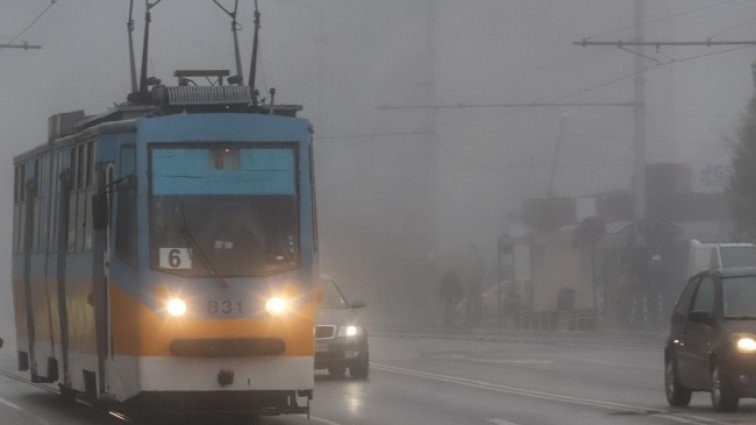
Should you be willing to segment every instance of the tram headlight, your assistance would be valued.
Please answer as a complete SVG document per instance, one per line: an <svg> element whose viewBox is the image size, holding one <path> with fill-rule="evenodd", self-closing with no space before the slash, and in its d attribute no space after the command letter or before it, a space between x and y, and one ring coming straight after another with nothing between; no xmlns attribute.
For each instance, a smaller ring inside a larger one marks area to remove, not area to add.
<svg viewBox="0 0 756 425"><path fill-rule="evenodd" d="M282 314L288 310L289 304L287 300L283 298L279 297L272 297L266 301L265 308L267 312L273 316L277 316Z"/></svg>
<svg viewBox="0 0 756 425"><path fill-rule="evenodd" d="M167 311L171 316L176 317L180 317L184 315L187 311L187 307L185 301L179 298L171 298L168 302L166 306Z"/></svg>

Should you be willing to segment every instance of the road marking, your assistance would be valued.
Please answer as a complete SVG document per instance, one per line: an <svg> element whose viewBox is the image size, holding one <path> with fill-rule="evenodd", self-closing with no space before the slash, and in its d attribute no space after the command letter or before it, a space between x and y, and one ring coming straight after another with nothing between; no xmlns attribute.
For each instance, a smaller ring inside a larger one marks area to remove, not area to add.
<svg viewBox="0 0 756 425"><path fill-rule="evenodd" d="M567 360L582 361L613 366L627 367L632 368L637 368L649 370L659 371L663 371L665 369L662 367L658 367L639 365L624 363L591 359L579 357L565 356L556 356L554 357Z"/></svg>
<svg viewBox="0 0 756 425"><path fill-rule="evenodd" d="M378 363L371 362L371 367L376 370L391 373L422 378L442 382L455 384L473 388L528 397L537 399L561 402L569 404L588 406L615 411L622 410L648 414L686 424L714 424L719 422L705 418L696 418L689 416L678 416L673 412L616 402L579 397L545 392L496 384L488 382L453 376L402 368Z"/></svg>
<svg viewBox="0 0 756 425"><path fill-rule="evenodd" d="M5 399L1 397L0 398L0 404L2 404L15 410L22 412L24 412L24 409L20 407L20 406Z"/></svg>
<svg viewBox="0 0 756 425"><path fill-rule="evenodd" d="M477 357L473 357L466 355L451 354L453 355L444 356L449 359L466 361L474 363L489 364L505 364L526 365L549 364L556 363L552 360L542 359L488 359Z"/></svg>
<svg viewBox="0 0 756 425"><path fill-rule="evenodd" d="M493 417L495 418L490 418L486 419L486 421L492 424L497 425L518 425L518 424L500 419Z"/></svg>
<svg viewBox="0 0 756 425"><path fill-rule="evenodd" d="M0 396L0 404L4 405L25 415L29 417L39 423L43 425L50 425L50 423L34 415L23 408L19 405L8 400Z"/></svg>
<svg viewBox="0 0 756 425"><path fill-rule="evenodd" d="M311 415L310 418L312 420L329 425L342 425L342 424L327 419L314 416Z"/></svg>
<svg viewBox="0 0 756 425"><path fill-rule="evenodd" d="M486 364L497 364L506 365L508 364L525 365L553 364L557 361L549 359L490 359L472 356L465 354L449 354L441 357L448 359L468 361L468 362ZM657 367L607 361L579 357L555 355L544 355L544 357L552 357L556 359L577 361L581 361L611 366L615 366L642 369L646 370L663 371L663 367Z"/></svg>

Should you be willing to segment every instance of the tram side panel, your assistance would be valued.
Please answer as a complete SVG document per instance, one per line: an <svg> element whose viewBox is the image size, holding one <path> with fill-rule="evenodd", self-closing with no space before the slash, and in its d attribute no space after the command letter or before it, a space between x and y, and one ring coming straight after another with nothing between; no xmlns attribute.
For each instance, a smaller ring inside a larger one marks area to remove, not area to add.
<svg viewBox="0 0 756 425"><path fill-rule="evenodd" d="M36 379L41 382L53 382L60 378L60 348L61 332L58 307L58 293L54 280L48 272L50 264L53 259L50 243L50 222L52 214L52 202L53 196L51 179L54 175L53 153L49 150L39 157L34 159L35 179L35 195L31 201L33 225L32 240L31 271L33 300L32 305L34 310Z"/></svg>
<svg viewBox="0 0 756 425"><path fill-rule="evenodd" d="M43 382L53 382L59 377L60 330L57 305L57 292L47 273L50 259L49 233L51 196L50 189L51 163L49 150L17 164L14 215L14 228L13 289L15 313L16 317L19 366L20 370L30 370L32 381Z"/></svg>
<svg viewBox="0 0 756 425"><path fill-rule="evenodd" d="M59 194L62 200L67 203L59 212L66 220L58 219L65 228L59 229L59 235L64 237L64 243L59 244L59 255L64 267L58 271L58 279L57 284L64 299L61 315L65 315L65 331L67 338L66 367L64 383L76 390L95 394L95 375L97 367L92 276L92 261L91 196L93 192L94 142L89 140L78 142L64 149L68 158L63 177L65 184Z"/></svg>
<svg viewBox="0 0 756 425"><path fill-rule="evenodd" d="M93 168L94 164L94 141L71 142L69 146L47 151L17 164L14 217L14 232L13 287L20 370L30 370L32 380L39 382L52 382L60 380L78 391L94 392L93 378L97 365L92 292L92 261L91 196L94 192Z"/></svg>

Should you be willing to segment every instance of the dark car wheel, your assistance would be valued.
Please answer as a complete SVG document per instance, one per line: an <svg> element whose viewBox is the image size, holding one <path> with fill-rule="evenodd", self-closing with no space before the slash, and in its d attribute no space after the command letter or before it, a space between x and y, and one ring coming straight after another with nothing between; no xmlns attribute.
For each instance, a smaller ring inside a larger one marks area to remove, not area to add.
<svg viewBox="0 0 756 425"><path fill-rule="evenodd" d="M689 404L691 399L692 391L682 386L679 382L677 375L677 369L674 360L668 359L665 363L665 393L669 405L675 407L687 407Z"/></svg>
<svg viewBox="0 0 756 425"><path fill-rule="evenodd" d="M366 379L369 374L369 357L366 351L365 354L359 358L356 362L349 367L350 377L354 379Z"/></svg>
<svg viewBox="0 0 756 425"><path fill-rule="evenodd" d="M713 409L718 412L724 412L737 410L739 402L739 398L736 394L726 374L722 373L721 368L715 364L711 373L711 397Z"/></svg>
<svg viewBox="0 0 756 425"><path fill-rule="evenodd" d="M329 366L328 368L328 372L330 376L335 377L344 377L344 376L346 372L346 367L343 365L336 365L334 366Z"/></svg>

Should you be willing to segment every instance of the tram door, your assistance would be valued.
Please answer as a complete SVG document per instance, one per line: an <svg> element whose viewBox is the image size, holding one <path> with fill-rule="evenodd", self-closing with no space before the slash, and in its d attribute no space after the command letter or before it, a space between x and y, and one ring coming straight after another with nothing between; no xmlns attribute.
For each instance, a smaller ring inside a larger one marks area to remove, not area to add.
<svg viewBox="0 0 756 425"><path fill-rule="evenodd" d="M114 169L113 164L98 164L96 168L97 182L97 192L94 196L92 204L93 212L94 243L93 248L93 276L96 336L98 380L99 395L107 391L106 381L106 361L112 356L109 349L111 336L110 327L109 297L108 290L110 264L109 233L111 219L110 204L110 195L113 191Z"/></svg>
<svg viewBox="0 0 756 425"><path fill-rule="evenodd" d="M51 311L50 300L51 296L47 292L47 265L45 255L41 252L47 248L45 239L47 236L43 222L48 217L44 208L49 207L49 203L43 203L42 187L44 158L33 159L33 177L24 187L24 204L22 224L20 237L23 242L22 257L22 280L24 291L24 305L28 346L28 351L25 355L25 364L19 364L21 370L29 368L32 382L48 383L58 380L58 362L56 358L55 342L57 335Z"/></svg>

